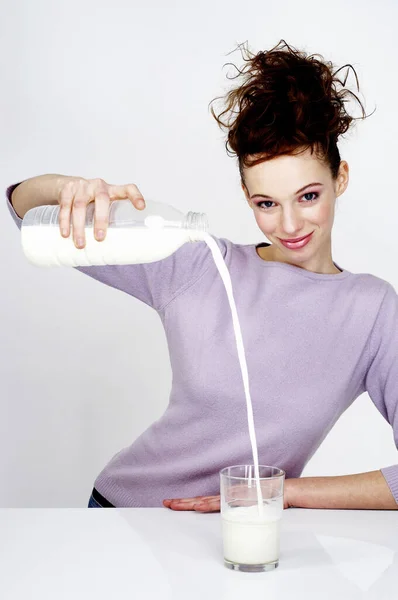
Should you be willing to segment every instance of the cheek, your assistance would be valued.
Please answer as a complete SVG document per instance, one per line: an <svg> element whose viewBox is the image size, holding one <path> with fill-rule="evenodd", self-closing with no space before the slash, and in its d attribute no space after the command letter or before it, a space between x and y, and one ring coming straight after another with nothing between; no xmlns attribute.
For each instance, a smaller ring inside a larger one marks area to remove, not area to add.
<svg viewBox="0 0 398 600"><path fill-rule="evenodd" d="M334 215L333 207L328 204L324 204L316 207L316 210L314 210L313 219L314 222L321 226L325 226L329 225L333 223Z"/></svg>
<svg viewBox="0 0 398 600"><path fill-rule="evenodd" d="M278 220L275 216L271 215L266 215L260 212L255 212L254 214L256 222L261 231L265 234L272 234L277 228L278 224Z"/></svg>

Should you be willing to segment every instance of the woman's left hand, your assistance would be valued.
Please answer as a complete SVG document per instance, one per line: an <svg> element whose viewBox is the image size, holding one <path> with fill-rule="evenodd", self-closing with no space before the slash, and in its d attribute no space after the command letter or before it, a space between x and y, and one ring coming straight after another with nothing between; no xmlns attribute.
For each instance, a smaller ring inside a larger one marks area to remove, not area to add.
<svg viewBox="0 0 398 600"><path fill-rule="evenodd" d="M163 505L167 508L174 510L181 511L194 510L198 512L215 512L220 511L220 495L215 496L200 496L192 498L176 499L171 499L163 500Z"/></svg>
<svg viewBox="0 0 398 600"><path fill-rule="evenodd" d="M191 498L175 499L171 499L163 500L163 505L167 508L178 511L191 511L193 510L197 512L216 512L220 511L220 495L215 496L200 496ZM290 496L290 489L289 480L285 480L284 485L284 510L293 506Z"/></svg>

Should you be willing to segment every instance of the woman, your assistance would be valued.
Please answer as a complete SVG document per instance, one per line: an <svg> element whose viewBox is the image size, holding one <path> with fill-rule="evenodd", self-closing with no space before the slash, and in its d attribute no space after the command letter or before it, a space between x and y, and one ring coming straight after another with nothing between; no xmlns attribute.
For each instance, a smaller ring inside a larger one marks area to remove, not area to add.
<svg viewBox="0 0 398 600"><path fill-rule="evenodd" d="M274 49L245 57L244 82L227 94L225 110L215 119L229 131L227 145L238 157L243 192L258 226L271 243L241 244L215 238L230 272L246 351L260 463L277 466L286 470L284 507L398 509L398 465L386 466L377 471L338 477L299 478L302 470L337 420L359 395L367 391L379 411L391 425L398 445L398 297L391 284L370 274L354 274L340 267L332 260L331 237L336 199L348 188L348 162L341 161L337 145L338 136L346 132L353 120L344 109L346 90L336 91L339 81L330 64L291 48L282 40ZM242 382L230 312L224 287L208 248L204 242L185 245L165 260L150 264L79 268L83 273L134 296L157 310L165 329L173 374L173 382L167 411L130 446L120 451L96 478L89 507L165 506L177 510L219 511L219 470L225 466L252 462ZM106 235L109 201L128 197L138 210L145 201L136 185L115 186L96 179L48 175L31 178L7 189L10 212L19 227L24 213L35 205L61 204L60 230L67 237L71 218L76 247L84 248L84 221L88 203L95 201L95 238L100 241Z"/></svg>

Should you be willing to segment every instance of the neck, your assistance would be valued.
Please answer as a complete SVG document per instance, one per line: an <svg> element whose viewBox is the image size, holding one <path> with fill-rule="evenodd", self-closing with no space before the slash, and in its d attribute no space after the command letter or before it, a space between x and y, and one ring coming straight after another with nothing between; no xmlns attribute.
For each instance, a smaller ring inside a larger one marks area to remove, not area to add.
<svg viewBox="0 0 398 600"><path fill-rule="evenodd" d="M263 260L268 261L280 262L290 264L309 271L317 273L329 274L340 273L341 271L334 265L331 254L323 259L323 258L316 257L313 261L309 261L305 263L299 263L289 260L278 251L279 250L272 245L265 247L256 247L257 253Z"/></svg>

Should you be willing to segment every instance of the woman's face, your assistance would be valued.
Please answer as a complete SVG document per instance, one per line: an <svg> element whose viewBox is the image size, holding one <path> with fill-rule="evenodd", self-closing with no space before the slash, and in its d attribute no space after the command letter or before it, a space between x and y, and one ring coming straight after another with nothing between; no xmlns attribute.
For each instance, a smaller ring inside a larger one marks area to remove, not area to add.
<svg viewBox="0 0 398 600"><path fill-rule="evenodd" d="M325 166L309 149L304 153L297 155L284 155L244 169L244 183L242 187L249 205L252 207L256 221L260 229L271 243L272 252L269 259L292 263L314 271L333 267L331 255L331 232L333 224L336 197L344 192L348 184L348 163L341 161L337 180L333 181L329 167ZM281 240L300 238L312 234L306 244L284 245Z"/></svg>

